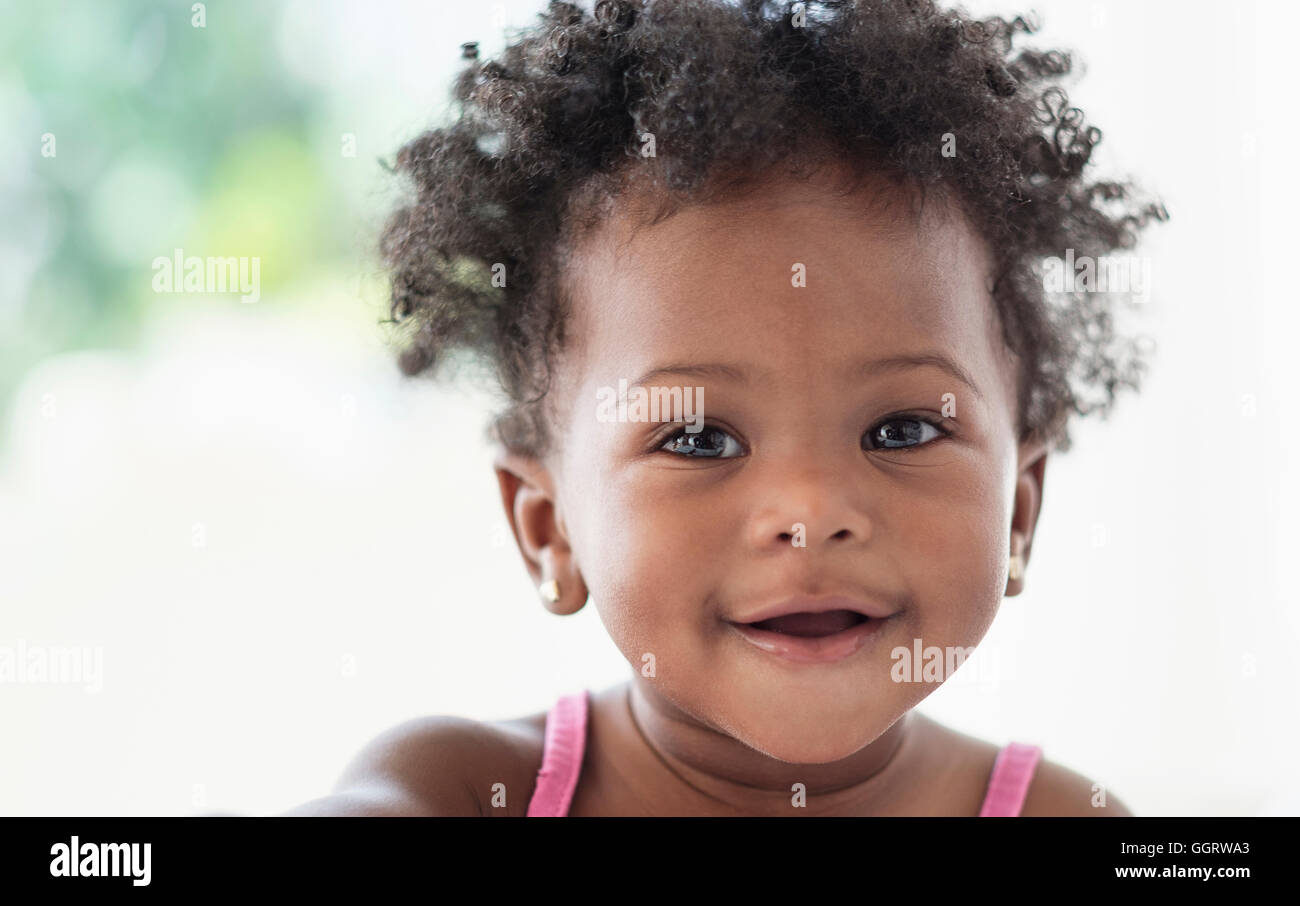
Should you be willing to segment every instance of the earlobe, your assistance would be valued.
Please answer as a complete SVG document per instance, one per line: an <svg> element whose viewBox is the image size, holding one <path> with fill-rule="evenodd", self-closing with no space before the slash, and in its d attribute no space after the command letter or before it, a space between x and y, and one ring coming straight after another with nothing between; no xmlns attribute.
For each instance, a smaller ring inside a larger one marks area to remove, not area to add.
<svg viewBox="0 0 1300 906"><path fill-rule="evenodd" d="M1017 553L1012 553L1009 558L1008 576L1011 581L1019 582L1023 579L1024 569L1024 560L1023 556Z"/></svg>
<svg viewBox="0 0 1300 906"><path fill-rule="evenodd" d="M547 610L558 615L569 615L582 609L588 597L588 591L570 553L564 555L564 559L569 566L563 569L556 565L560 558L549 546L542 553L543 566L542 573L545 578L537 585L537 592ZM560 573L564 573L566 578L556 578Z"/></svg>
<svg viewBox="0 0 1300 906"><path fill-rule="evenodd" d="M535 459L501 451L494 463L503 505L528 573L547 609L556 614L575 613L585 605L588 595L555 503L554 483L548 470Z"/></svg>
<svg viewBox="0 0 1300 906"><path fill-rule="evenodd" d="M1008 578L1005 596L1015 596L1023 592L1025 575L1037 521L1041 510L1046 461L1048 452L1044 444L1038 443L1021 446L1011 525L1011 532L1008 556Z"/></svg>

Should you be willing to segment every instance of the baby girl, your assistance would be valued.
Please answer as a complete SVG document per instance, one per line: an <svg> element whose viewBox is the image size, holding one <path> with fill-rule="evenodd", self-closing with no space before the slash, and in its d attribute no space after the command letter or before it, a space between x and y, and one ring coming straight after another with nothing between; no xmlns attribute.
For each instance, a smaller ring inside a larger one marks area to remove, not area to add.
<svg viewBox="0 0 1300 906"><path fill-rule="evenodd" d="M541 604L561 616L592 605L632 672L621 686L563 696L551 711L495 724L454 717L417 718L382 735L356 756L333 794L293 810L300 815L1130 815L1104 785L1044 758L1034 744L994 745L950 729L914 709L952 674L953 657L900 672L899 651L970 652L988 633L1003 598L1023 591L1050 454L1069 449L1069 418L1108 411L1119 390L1137 388L1143 359L1114 329L1115 294L1084 283L1056 292L1043 279L1048 260L1093 258L1132 248L1145 225L1168 215L1126 183L1092 180L1084 172L1100 136L1058 84L1072 69L1068 55L1019 46L1037 26L1021 18L979 20L917 0L777 4L758 0L602 0L589 10L556 1L493 62L465 44L456 120L413 139L396 159L415 191L383 234L405 373L435 375L458 354L490 366L505 396L491 423L501 501Z"/></svg>

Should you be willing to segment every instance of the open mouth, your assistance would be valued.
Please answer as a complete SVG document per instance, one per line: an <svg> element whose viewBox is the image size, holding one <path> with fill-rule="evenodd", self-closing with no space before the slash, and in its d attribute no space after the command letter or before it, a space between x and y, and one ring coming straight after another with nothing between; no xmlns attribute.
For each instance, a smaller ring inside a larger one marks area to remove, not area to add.
<svg viewBox="0 0 1300 906"><path fill-rule="evenodd" d="M860 613L847 610L831 610L817 613L805 612L793 613L751 623L730 623L740 636L763 651L788 661L808 664L838 661L861 649L889 618L870 618Z"/></svg>
<svg viewBox="0 0 1300 906"><path fill-rule="evenodd" d="M833 635L869 620L865 615L847 610L833 610L819 613L799 613L789 614L745 625L761 630L806 638L818 638Z"/></svg>

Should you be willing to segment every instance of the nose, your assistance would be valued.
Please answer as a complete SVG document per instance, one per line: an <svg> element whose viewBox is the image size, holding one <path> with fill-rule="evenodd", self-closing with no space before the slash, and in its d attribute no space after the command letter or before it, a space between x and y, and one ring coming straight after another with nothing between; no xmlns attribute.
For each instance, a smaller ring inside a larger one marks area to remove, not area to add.
<svg viewBox="0 0 1300 906"><path fill-rule="evenodd" d="M754 548L776 550L785 548L862 545L871 539L873 519L868 515L861 493L843 470L816 466L806 462L793 470L787 469L775 477L770 473L761 479L761 489L754 494L760 502L752 512L748 534Z"/></svg>

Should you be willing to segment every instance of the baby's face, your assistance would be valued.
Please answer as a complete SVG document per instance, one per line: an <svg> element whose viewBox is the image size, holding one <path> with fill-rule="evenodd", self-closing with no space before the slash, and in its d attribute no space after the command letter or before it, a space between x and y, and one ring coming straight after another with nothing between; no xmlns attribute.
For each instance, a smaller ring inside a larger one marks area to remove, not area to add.
<svg viewBox="0 0 1300 906"><path fill-rule="evenodd" d="M551 471L557 509L574 561L608 632L634 669L641 688L698 721L784 762L822 763L846 757L871 742L938 685L894 682L896 647L969 648L984 638L1006 589L1019 453L1014 427L1014 372L991 305L986 252L967 224L928 202L923 220L908 213L901 195L887 214L867 197L834 200L817 183L775 181L744 200L684 210L659 224L632 232L625 208L587 239L569 276L576 297L570 355L561 371L565 414ZM691 434L687 422L620 420L610 395L650 374L641 387L691 389L704 430ZM745 629L745 622L798 595L849 595L877 612L864 628L843 612L782 632Z"/></svg>

